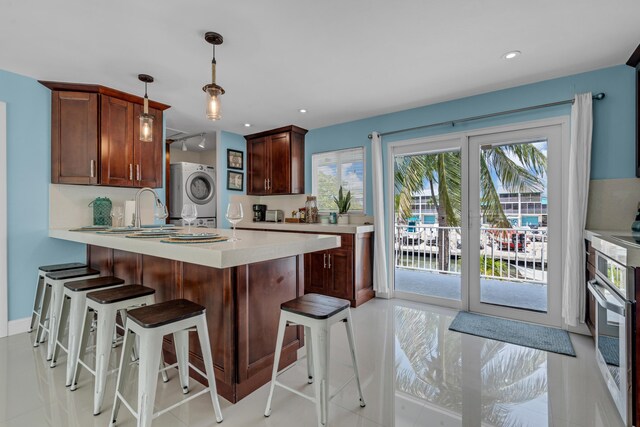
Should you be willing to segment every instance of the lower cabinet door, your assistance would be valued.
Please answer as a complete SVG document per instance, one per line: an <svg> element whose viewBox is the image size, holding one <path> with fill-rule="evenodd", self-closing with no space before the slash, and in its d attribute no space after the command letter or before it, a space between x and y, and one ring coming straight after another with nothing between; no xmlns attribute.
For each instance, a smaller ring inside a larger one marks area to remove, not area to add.
<svg viewBox="0 0 640 427"><path fill-rule="evenodd" d="M327 294L336 297L350 300L353 299L353 254L351 250L335 249L328 252L328 265L327 271L329 272L327 284Z"/></svg>
<svg viewBox="0 0 640 427"><path fill-rule="evenodd" d="M305 254L304 262L305 280L305 293L313 293L326 294L326 285L325 287L327 272L326 264L327 262L327 251L323 251L319 252L316 252Z"/></svg>

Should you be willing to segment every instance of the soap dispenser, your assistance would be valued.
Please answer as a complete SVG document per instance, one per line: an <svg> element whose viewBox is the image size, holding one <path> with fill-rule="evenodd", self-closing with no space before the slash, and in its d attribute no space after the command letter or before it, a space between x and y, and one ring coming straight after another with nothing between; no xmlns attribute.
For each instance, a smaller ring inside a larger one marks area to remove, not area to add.
<svg viewBox="0 0 640 427"><path fill-rule="evenodd" d="M635 220L632 224L631 228L634 233L640 233L640 203L638 203L638 206L636 215Z"/></svg>

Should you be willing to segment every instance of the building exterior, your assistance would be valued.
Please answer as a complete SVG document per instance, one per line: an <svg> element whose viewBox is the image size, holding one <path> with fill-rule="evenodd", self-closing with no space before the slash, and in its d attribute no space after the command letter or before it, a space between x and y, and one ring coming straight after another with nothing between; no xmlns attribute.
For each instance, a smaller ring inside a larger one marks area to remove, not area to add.
<svg viewBox="0 0 640 427"><path fill-rule="evenodd" d="M534 193L500 193L499 196L503 211L511 223L513 227L534 226L546 226L547 222L547 197L539 192ZM431 195L424 193L413 195L412 209L413 217L423 224L437 224L437 213Z"/></svg>

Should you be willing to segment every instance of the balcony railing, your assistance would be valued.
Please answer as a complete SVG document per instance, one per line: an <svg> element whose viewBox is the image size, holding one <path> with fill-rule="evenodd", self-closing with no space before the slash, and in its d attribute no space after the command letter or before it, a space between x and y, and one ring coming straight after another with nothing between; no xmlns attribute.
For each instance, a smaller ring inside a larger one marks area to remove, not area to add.
<svg viewBox="0 0 640 427"><path fill-rule="evenodd" d="M515 282L525 282L547 284L547 229L513 228L495 228L481 227L480 232L480 241L477 255L480 259L480 277ZM461 236L459 227L440 227L436 225L417 225L395 224L395 267L399 268L456 274L460 274L462 262ZM443 248L444 256L440 257L440 248Z"/></svg>

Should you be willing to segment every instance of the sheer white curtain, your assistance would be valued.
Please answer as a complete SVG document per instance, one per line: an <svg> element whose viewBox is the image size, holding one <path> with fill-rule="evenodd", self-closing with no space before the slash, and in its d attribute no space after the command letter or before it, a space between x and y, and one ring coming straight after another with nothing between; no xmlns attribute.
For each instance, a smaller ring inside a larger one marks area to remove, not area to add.
<svg viewBox="0 0 640 427"><path fill-rule="evenodd" d="M375 229L374 234L374 259L373 286L377 296L386 298L390 298L389 289L385 238L386 236L385 228L384 205L384 187L381 139L379 133L373 131L371 141L372 157L373 207L374 225Z"/></svg>
<svg viewBox="0 0 640 427"><path fill-rule="evenodd" d="M567 197L568 202L566 240L566 256L563 275L563 293L562 316L567 325L574 326L584 322L585 290L585 251L583 233L586 223L588 195L589 188L592 135L592 93L576 94L571 113L571 138L569 152L568 192Z"/></svg>

